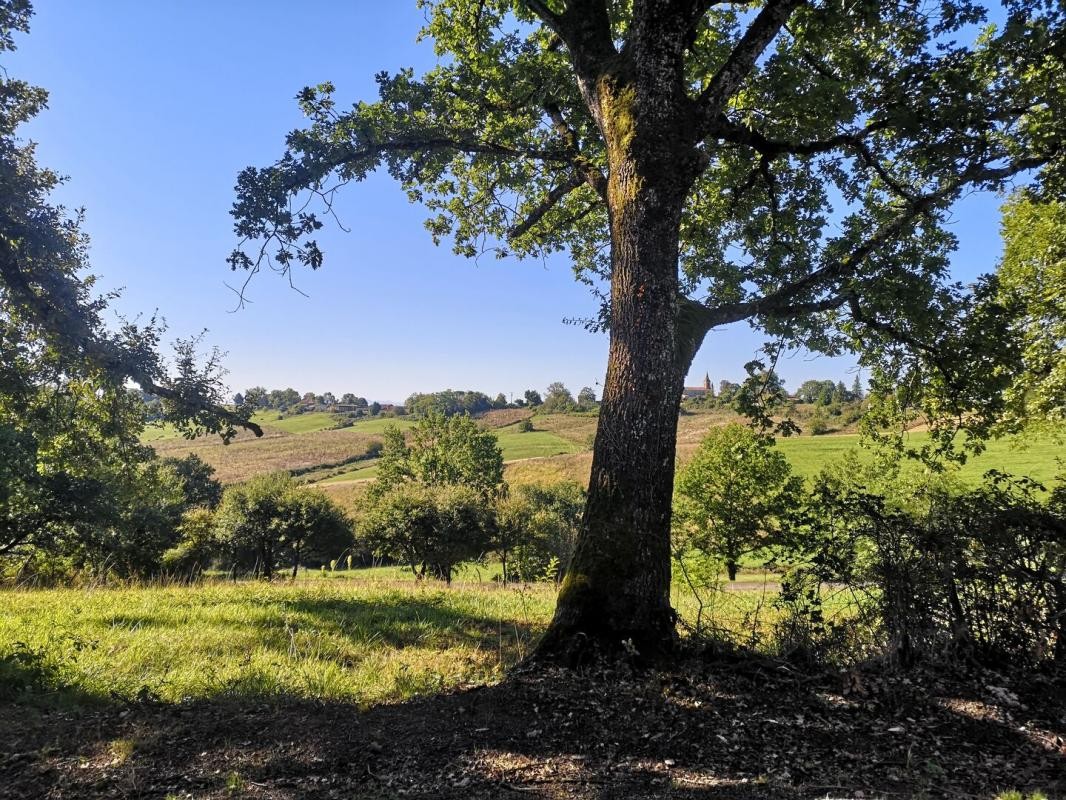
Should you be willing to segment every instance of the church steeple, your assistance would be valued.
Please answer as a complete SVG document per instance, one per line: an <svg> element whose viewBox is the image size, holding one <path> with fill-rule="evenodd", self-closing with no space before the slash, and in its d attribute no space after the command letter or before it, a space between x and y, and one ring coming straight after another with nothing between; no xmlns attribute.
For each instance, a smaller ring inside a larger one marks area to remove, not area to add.
<svg viewBox="0 0 1066 800"><path fill-rule="evenodd" d="M712 388L712 384L709 375L709 373L705 373L705 377L704 379L703 386L706 391L710 392Z"/></svg>

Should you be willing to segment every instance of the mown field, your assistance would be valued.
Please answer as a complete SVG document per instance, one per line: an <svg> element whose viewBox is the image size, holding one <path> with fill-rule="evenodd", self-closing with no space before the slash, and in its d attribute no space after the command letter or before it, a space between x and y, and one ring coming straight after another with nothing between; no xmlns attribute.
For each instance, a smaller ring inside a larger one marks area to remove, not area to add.
<svg viewBox="0 0 1066 800"><path fill-rule="evenodd" d="M194 452L217 469L218 478L227 484L275 470L295 471L332 494L343 493L343 485L372 478L377 474L373 460L360 460L372 443L380 441L383 431L392 424L406 430L415 424L409 419L379 418L361 421L348 428L333 429L338 419L327 413L303 414L277 421L274 411L256 415L266 434L260 440L244 432L228 447L211 437L188 441L167 430L149 428L144 439L162 455L182 456ZM519 433L517 420L530 416L528 411L491 412L481 423L496 434L506 463L506 478L511 483L544 482L565 479L586 483L591 462L589 451L597 422L595 414L533 415L534 431ZM1047 435L992 441L985 452L971 459L956 472L964 484L974 485L990 468L1027 476L1049 485L1063 468L1058 463L1064 444ZM778 447L788 458L797 474L811 479L824 465L859 447L859 436L853 432L814 437L805 436L778 439ZM709 429L737 418L729 412L714 411L681 415L678 427L678 459L684 464ZM909 441L918 447L928 438L925 432L910 433Z"/></svg>
<svg viewBox="0 0 1066 800"><path fill-rule="evenodd" d="M492 568L467 566L452 587L433 581L418 582L396 567L306 577L294 582L210 582L197 586L13 590L0 592L0 698L28 693L47 702L63 703L154 698L169 702L224 697L290 697L341 700L365 704L396 700L465 684L493 682L526 654L549 620L554 606L555 584L504 586L491 580ZM744 590L718 593L716 612L739 625L766 602L753 575ZM684 613L696 613L680 587L674 599Z"/></svg>

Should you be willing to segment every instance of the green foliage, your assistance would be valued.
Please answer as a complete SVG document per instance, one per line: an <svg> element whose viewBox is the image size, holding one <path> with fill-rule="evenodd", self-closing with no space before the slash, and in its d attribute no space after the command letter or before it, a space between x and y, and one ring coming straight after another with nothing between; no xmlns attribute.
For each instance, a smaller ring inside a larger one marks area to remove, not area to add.
<svg viewBox="0 0 1066 800"><path fill-rule="evenodd" d="M474 257L495 240L499 255L538 256L566 249L585 279L609 278L609 195L601 182L613 175L609 152L625 150L607 119L608 89L620 81L636 92L638 53L650 58L655 47L684 55L669 66L691 93L670 98L680 116L663 115L663 131L640 128L638 137L670 137L678 152L677 183L688 192L679 226L678 288L709 306L707 320L752 318L772 336L835 355L842 347L868 351L875 362L905 341L903 321L913 321L912 336L930 346L951 325L964 293L947 284L947 254L956 243L944 223L950 204L971 188L996 189L1024 170L1036 168L1052 187L1062 175L1063 66L1053 54L1062 35L1063 16L1048 3L1012 3L1008 24L992 29L983 5L943 0L932 9L887 4L795 7L765 23L768 38L744 36L755 16L712 4L674 27L652 24L657 13L614 3L607 18L584 7L553 14L543 4L451 0L430 5L423 34L433 41L440 62L421 77L409 70L378 75L378 99L349 106L337 101L333 83L304 88L297 99L309 125L290 134L281 160L269 167L242 171L234 211L241 246L229 258L234 269L320 267L324 256L315 238L327 211L292 212L291 196L359 180L386 167L411 198L426 205L433 239L453 238L455 251ZM727 82L720 71L726 62L740 71ZM699 163L683 175L686 153ZM499 203L501 191L515 202Z"/></svg>
<svg viewBox="0 0 1066 800"><path fill-rule="evenodd" d="M586 386L581 389L577 396L577 405L580 410L591 410L597 408L597 399L595 391L590 387Z"/></svg>
<svg viewBox="0 0 1066 800"><path fill-rule="evenodd" d="M541 580L557 581L562 579L576 543L586 499L584 488L570 480L545 485L531 484L518 486L498 504L498 521L499 529L498 546L504 561L504 580L536 581Z"/></svg>
<svg viewBox="0 0 1066 800"><path fill-rule="evenodd" d="M792 476L787 459L773 448L773 441L735 423L723 427L712 428L689 463L679 471L676 481L674 512L675 550L698 549L725 562L731 580L735 579L737 567L742 557L769 543L780 527L782 521L799 500L803 480Z"/></svg>
<svg viewBox="0 0 1066 800"><path fill-rule="evenodd" d="M428 394L417 393L410 396L405 403L405 408L409 414L421 417L434 413L446 416L465 414L470 415L476 415L487 411L494 407L492 402L485 394L475 391L463 391L446 390Z"/></svg>
<svg viewBox="0 0 1066 800"><path fill-rule="evenodd" d="M359 521L360 541L377 556L395 559L407 565L420 577L430 576L449 581L458 563L480 558L489 550L495 538L496 523L492 506L482 494L469 487L458 485L428 485L416 483L401 483L382 492L367 494Z"/></svg>
<svg viewBox="0 0 1066 800"><path fill-rule="evenodd" d="M545 413L561 413L575 410L577 407L574 397L564 384L560 382L554 382L548 386L546 395L541 406L541 410Z"/></svg>
<svg viewBox="0 0 1066 800"><path fill-rule="evenodd" d="M178 531L180 538L175 545L163 553L161 560L162 569L167 574L189 579L199 576L223 550L223 542L212 510L206 507L197 507L189 510L183 516Z"/></svg>
<svg viewBox="0 0 1066 800"><path fill-rule="evenodd" d="M210 352L201 366L197 338L176 341L173 364L168 366L157 350L164 328L153 316L145 325L124 321L116 332L108 329L102 320L113 295L94 296L94 278L88 275L88 239L81 229L82 218L49 201L52 193L62 181L56 173L35 163L34 145L18 138L18 129L44 109L48 93L10 76L5 71L0 77L0 233L0 393L12 398L36 394L46 387L59 391L65 382L82 383L112 394L124 393L128 379L159 399L161 419L178 425L187 433L214 431L229 439L247 420L246 413L225 408L218 351ZM14 50L14 33L27 31L32 10L28 1L4 0L0 4L0 52Z"/></svg>
<svg viewBox="0 0 1066 800"><path fill-rule="evenodd" d="M495 436L490 432L481 430L468 415L447 417L431 411L411 429L411 440L409 445L398 428L387 428L379 465L376 490L386 490L404 481L414 481L427 486L462 485L486 496L497 491L503 482L503 457Z"/></svg>
<svg viewBox="0 0 1066 800"><path fill-rule="evenodd" d="M256 477L245 483L229 487L225 492L215 518L219 541L233 572L240 566L251 567L255 573L269 579L280 564L290 564L294 576L304 557L319 562L326 562L341 555L353 542L350 523L342 511L325 495L313 489L297 486L285 472Z"/></svg>
<svg viewBox="0 0 1066 800"><path fill-rule="evenodd" d="M176 473L183 483L183 491L185 498L185 505L189 507L204 507L208 509L215 509L221 501L223 489L221 483L213 478L215 469L205 462L195 453L191 453L182 458L165 458L161 461Z"/></svg>
<svg viewBox="0 0 1066 800"><path fill-rule="evenodd" d="M850 659L885 652L907 665L917 658L977 660L995 667L1035 668L1066 663L1066 582L1066 518L1056 506L1038 501L1033 482L991 472L977 489L961 490L936 472L917 477L891 467L892 453L878 465L842 464L820 477L805 510L789 525L781 558L794 566L782 584L781 603L792 610L792 641L814 651L837 651L857 621L874 633L865 651L843 650ZM865 616L834 626L821 611L827 596L843 589L865 598Z"/></svg>
<svg viewBox="0 0 1066 800"><path fill-rule="evenodd" d="M1004 205L1002 227L1005 249L998 273L998 298L1014 312L1016 332L1021 341L1021 367L1007 393L1008 406L1015 420L1066 420L1066 256L1066 202L1039 202L1019 193Z"/></svg>

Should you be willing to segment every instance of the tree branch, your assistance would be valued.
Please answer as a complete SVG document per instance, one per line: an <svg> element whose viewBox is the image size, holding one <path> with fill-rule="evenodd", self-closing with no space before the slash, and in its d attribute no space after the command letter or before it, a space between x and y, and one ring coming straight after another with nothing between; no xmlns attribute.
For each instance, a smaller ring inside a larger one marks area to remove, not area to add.
<svg viewBox="0 0 1066 800"><path fill-rule="evenodd" d="M139 363L117 343L103 339L79 316L50 301L46 292L35 291L23 271L18 265L6 241L0 259L0 276L9 292L43 329L62 339L114 380L124 382L127 378L136 383L145 391L173 401L191 415L204 411L231 426L240 426L254 432L257 437L264 435L261 427L230 410L196 397L186 396L158 382L149 369Z"/></svg>
<svg viewBox="0 0 1066 800"><path fill-rule="evenodd" d="M822 140L814 140L803 142L792 142L770 139L760 132L731 121L723 113L714 120L712 127L713 133L726 142L750 147L761 154L772 158L783 155L806 156L829 152L848 146L859 147L863 145L863 140L872 134L889 126L887 121L875 121L860 130L844 133Z"/></svg>
<svg viewBox="0 0 1066 800"><path fill-rule="evenodd" d="M580 187L585 185L585 180L578 173L571 173L563 182L552 188L537 206L528 214L524 220L511 228L508 232L508 239L515 239L525 234L542 220L544 216L564 198Z"/></svg>
<svg viewBox="0 0 1066 800"><path fill-rule="evenodd" d="M697 99L697 109L700 117L708 123L716 118L724 111L727 101L737 92L743 79L749 74L760 57L776 36L796 8L803 4L806 0L768 0L723 64Z"/></svg>
<svg viewBox="0 0 1066 800"><path fill-rule="evenodd" d="M854 247L851 252L768 294L751 300L714 306L690 301L701 308L697 315L708 330L713 327L763 315L781 318L833 310L847 303L852 304L853 318L856 299L853 293L842 291L827 299L797 302L799 298L827 290L833 285L856 274L866 259L916 218L931 211L935 206L955 197L967 186L1004 180L1024 171L1041 166L1048 159L1034 156L1000 167L974 165L960 175L958 179L922 196L914 197L891 219L883 224L866 239ZM873 327L874 323L859 320Z"/></svg>
<svg viewBox="0 0 1066 800"><path fill-rule="evenodd" d="M581 151L576 132L566 121L558 104L549 101L543 105L545 111L552 123L554 129L563 140L566 149L571 155L571 160L574 165L581 173L586 181L603 201L607 203L607 178L599 168L585 157Z"/></svg>

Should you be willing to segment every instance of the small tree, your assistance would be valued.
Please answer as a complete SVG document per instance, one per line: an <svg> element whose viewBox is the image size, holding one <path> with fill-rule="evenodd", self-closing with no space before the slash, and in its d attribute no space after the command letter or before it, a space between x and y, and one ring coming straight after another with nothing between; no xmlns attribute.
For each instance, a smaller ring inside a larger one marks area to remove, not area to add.
<svg viewBox="0 0 1066 800"><path fill-rule="evenodd" d="M471 418L465 415L448 417L432 412L420 419L413 431L409 446L399 430L391 425L386 431L378 477L373 490L379 493L405 481L412 481L429 486L458 485L470 488L485 496L495 492L503 482L503 457L496 438L491 432L481 430Z"/></svg>
<svg viewBox="0 0 1066 800"><path fill-rule="evenodd" d="M268 407L270 402L269 393L263 386L256 386L248 389L244 392L243 400L245 405L252 409Z"/></svg>
<svg viewBox="0 0 1066 800"><path fill-rule="evenodd" d="M524 392L524 398L526 405L533 407L540 406L543 402L540 393L533 389L529 389Z"/></svg>
<svg viewBox="0 0 1066 800"><path fill-rule="evenodd" d="M279 516L275 523L279 545L287 554L292 570L292 579L296 578L301 561L309 557L315 561L324 562L337 558L353 544L354 540L351 524L344 512L327 496L316 490L304 487L292 486L282 496L278 505Z"/></svg>
<svg viewBox="0 0 1066 800"><path fill-rule="evenodd" d="M562 580L576 543L586 496L584 490L577 482L563 481L549 485L522 485L497 505L498 537L497 544L503 563L504 580Z"/></svg>
<svg viewBox="0 0 1066 800"><path fill-rule="evenodd" d="M590 387L583 387L579 392L577 396L577 403L582 410L588 410L596 407L597 401L595 391Z"/></svg>
<svg viewBox="0 0 1066 800"><path fill-rule="evenodd" d="M682 546L695 548L724 560L730 581L735 580L740 559L759 548L774 530L783 516L798 502L802 488L802 480L791 475L791 469L785 457L772 447L772 440L736 423L711 430L702 442L695 456L678 474L674 511L675 530Z"/></svg>
<svg viewBox="0 0 1066 800"><path fill-rule="evenodd" d="M414 483L397 485L385 493L367 495L359 523L362 543L376 555L394 558L408 565L420 579L429 575L449 582L458 564L482 556L495 538L495 522L491 507L479 493L467 487L457 486L430 486Z"/></svg>
<svg viewBox="0 0 1066 800"><path fill-rule="evenodd" d="M313 490L297 486L287 473L276 473L256 477L245 483L227 488L216 516L216 528L220 547L229 553L234 574L241 560L254 559L254 572L269 580L280 563L287 563L292 566L294 578L302 556L306 553L338 555L353 542L350 524L341 510L325 496Z"/></svg>
<svg viewBox="0 0 1066 800"><path fill-rule="evenodd" d="M277 520L281 517L280 500L291 484L291 480L286 473L276 473L256 477L243 484L231 486L225 491L216 516L219 538L229 555L234 576L240 561L254 557L254 572L269 580L272 576L278 557L278 537Z"/></svg>
<svg viewBox="0 0 1066 800"><path fill-rule="evenodd" d="M575 407L575 401L571 392L562 382L556 381L549 385L547 389L547 393L542 406L544 412L553 413L572 411Z"/></svg>

